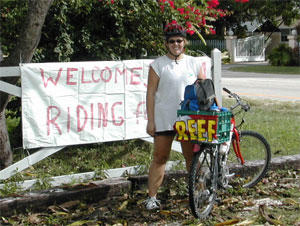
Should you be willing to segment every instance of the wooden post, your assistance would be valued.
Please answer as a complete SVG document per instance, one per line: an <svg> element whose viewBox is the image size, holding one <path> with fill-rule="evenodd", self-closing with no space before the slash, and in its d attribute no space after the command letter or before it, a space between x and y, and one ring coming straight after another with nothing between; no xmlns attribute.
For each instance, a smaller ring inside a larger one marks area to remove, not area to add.
<svg viewBox="0 0 300 226"><path fill-rule="evenodd" d="M297 38L298 37L297 34L297 30L292 30L292 34L288 36L287 35L289 47L292 49L294 49L298 47L298 43Z"/></svg>
<svg viewBox="0 0 300 226"><path fill-rule="evenodd" d="M215 48L216 49L213 49L211 53L212 61L212 79L214 83L215 87L216 96L219 103L222 107L222 93L221 76L221 51Z"/></svg>
<svg viewBox="0 0 300 226"><path fill-rule="evenodd" d="M226 48L228 52L230 58L230 62L235 62L236 48L236 46L237 36L229 35L230 36L225 36L226 42Z"/></svg>

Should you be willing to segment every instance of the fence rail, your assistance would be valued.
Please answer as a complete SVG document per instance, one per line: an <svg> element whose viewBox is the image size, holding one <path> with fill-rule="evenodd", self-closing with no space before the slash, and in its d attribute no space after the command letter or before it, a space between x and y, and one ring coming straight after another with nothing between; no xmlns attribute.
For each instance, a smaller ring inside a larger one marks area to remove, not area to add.
<svg viewBox="0 0 300 226"><path fill-rule="evenodd" d="M206 42L207 46L212 48L212 49L216 48L220 50L221 51L227 50L226 49L226 44L225 40L206 40ZM189 43L192 47L201 46L205 46L203 42L200 40L190 40Z"/></svg>

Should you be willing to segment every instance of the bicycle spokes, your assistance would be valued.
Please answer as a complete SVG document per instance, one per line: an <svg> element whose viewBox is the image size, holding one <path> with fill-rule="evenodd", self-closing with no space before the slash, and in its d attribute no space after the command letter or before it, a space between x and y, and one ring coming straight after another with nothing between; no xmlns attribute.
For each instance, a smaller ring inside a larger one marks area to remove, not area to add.
<svg viewBox="0 0 300 226"><path fill-rule="evenodd" d="M190 204L193 215L198 218L205 218L210 212L213 206L215 200L216 192L216 187L214 186L215 182L214 180L215 176L214 168L215 164L214 163L214 158L211 149L204 148L204 150L201 150L197 153L195 155L193 159L190 175L189 182L189 192Z"/></svg>
<svg viewBox="0 0 300 226"><path fill-rule="evenodd" d="M233 144L228 156L227 164L230 170L230 173L234 173L238 176L243 179L243 181L239 180L238 183L245 187L251 187L257 184L266 173L270 162L271 156L270 146L263 136L256 132L252 131L241 131L239 141L234 137L232 144ZM240 150L242 153L243 165L240 161L241 159L239 156L237 159L238 154L235 149L239 149L235 144L240 144ZM235 160L238 159L239 161Z"/></svg>

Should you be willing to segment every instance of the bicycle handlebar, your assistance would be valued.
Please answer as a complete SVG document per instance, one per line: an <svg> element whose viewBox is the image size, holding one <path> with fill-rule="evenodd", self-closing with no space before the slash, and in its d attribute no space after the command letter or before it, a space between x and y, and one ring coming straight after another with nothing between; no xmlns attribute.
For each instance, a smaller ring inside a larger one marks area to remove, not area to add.
<svg viewBox="0 0 300 226"><path fill-rule="evenodd" d="M231 91L224 87L223 90L229 94L231 94Z"/></svg>
<svg viewBox="0 0 300 226"><path fill-rule="evenodd" d="M244 103L240 97L235 93L232 93L231 91L224 87L223 90L227 93L232 97L236 99L237 103L234 105L230 107L231 111L235 109L236 107L241 106L242 109L246 112L250 110L250 105L248 103Z"/></svg>

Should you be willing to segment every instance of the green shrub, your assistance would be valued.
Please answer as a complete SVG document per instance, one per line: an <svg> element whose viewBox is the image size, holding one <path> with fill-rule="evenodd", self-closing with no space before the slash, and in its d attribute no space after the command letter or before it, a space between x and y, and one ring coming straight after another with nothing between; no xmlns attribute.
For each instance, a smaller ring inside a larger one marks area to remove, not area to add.
<svg viewBox="0 0 300 226"><path fill-rule="evenodd" d="M11 147L14 149L22 146L22 137L21 118L21 99L16 97L12 97L8 104L5 112L6 116L6 120L7 128L10 140Z"/></svg>
<svg viewBox="0 0 300 226"><path fill-rule="evenodd" d="M291 66L295 65L295 61L293 58L293 54L292 49L285 44L281 44L276 48L274 48L271 52L268 57L269 61L272 66Z"/></svg>

